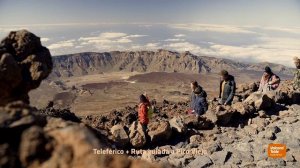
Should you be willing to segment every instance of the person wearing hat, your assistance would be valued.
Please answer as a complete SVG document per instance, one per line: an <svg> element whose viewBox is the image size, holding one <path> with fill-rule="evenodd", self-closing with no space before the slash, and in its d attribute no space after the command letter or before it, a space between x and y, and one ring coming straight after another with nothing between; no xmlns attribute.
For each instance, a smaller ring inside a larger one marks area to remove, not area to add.
<svg viewBox="0 0 300 168"><path fill-rule="evenodd" d="M277 75L273 73L270 67L266 66L265 69L265 70L262 77L260 82L259 91L264 93L275 90L278 88L281 80L280 79Z"/></svg>
<svg viewBox="0 0 300 168"><path fill-rule="evenodd" d="M203 89L198 83L197 81L193 81L191 84L192 93L191 98L191 102L190 107L191 113L193 113L197 115L201 115L205 113L208 109L208 104L206 98L207 98L207 94Z"/></svg>
<svg viewBox="0 0 300 168"><path fill-rule="evenodd" d="M295 57L294 60L295 65L297 69L296 70L294 74L293 87L294 89L300 91L300 59L297 57Z"/></svg>
<svg viewBox="0 0 300 168"><path fill-rule="evenodd" d="M220 73L222 80L221 78L219 93L219 104L226 105L231 105L235 94L236 86L235 80L233 76L228 73L228 71L224 70L223 69Z"/></svg>

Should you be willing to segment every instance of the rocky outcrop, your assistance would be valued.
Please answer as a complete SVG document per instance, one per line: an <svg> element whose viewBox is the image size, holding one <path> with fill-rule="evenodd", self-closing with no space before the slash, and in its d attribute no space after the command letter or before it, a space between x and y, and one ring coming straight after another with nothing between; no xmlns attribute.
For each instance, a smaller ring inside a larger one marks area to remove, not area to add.
<svg viewBox="0 0 300 168"><path fill-rule="evenodd" d="M188 115L184 117L184 121L185 125L189 128L192 128L201 130L210 129L214 127L214 125L212 121L207 118L203 116Z"/></svg>
<svg viewBox="0 0 300 168"><path fill-rule="evenodd" d="M129 142L129 138L127 133L123 126L119 124L118 124L114 126L110 129L110 130L113 137L114 142L118 145L123 147L127 145Z"/></svg>
<svg viewBox="0 0 300 168"><path fill-rule="evenodd" d="M170 126L174 132L176 132L180 134L182 134L186 133L187 129L187 127L185 123L184 124L184 120L183 116L179 116L175 117L170 120L169 121Z"/></svg>
<svg viewBox="0 0 300 168"><path fill-rule="evenodd" d="M221 105L216 108L217 124L222 125L224 126L229 124L230 123L233 116L236 112L237 111L232 108L233 107L227 106L223 106Z"/></svg>
<svg viewBox="0 0 300 168"><path fill-rule="evenodd" d="M170 126L169 122L165 121L156 121L158 122L153 122L149 124L149 131L148 133L151 139L151 143L154 144L162 144L168 142L172 134L172 130Z"/></svg>
<svg viewBox="0 0 300 168"><path fill-rule="evenodd" d="M133 122L129 129L129 134L130 142L133 147L140 148L144 146L144 144L145 146L147 141L146 139L146 135L143 129L141 124L137 121Z"/></svg>
<svg viewBox="0 0 300 168"><path fill-rule="evenodd" d="M25 103L29 103L29 99L28 94L29 91L38 87L43 79L47 78L51 72L52 68L52 64L51 55L48 49L41 45L40 38L29 32L25 30L10 32L8 36L1 41L0 46L0 105L4 105L8 103L13 101L20 100L24 101Z"/></svg>
<svg viewBox="0 0 300 168"><path fill-rule="evenodd" d="M242 115L251 115L255 113L256 111L255 107L249 104L241 102L238 102L234 104L233 103L232 107L236 112Z"/></svg>
<svg viewBox="0 0 300 168"><path fill-rule="evenodd" d="M271 98L273 97L269 94L266 94L257 92L252 94L243 102L246 103L247 103L251 105L254 105L257 110L267 110L271 108L275 103L274 99Z"/></svg>

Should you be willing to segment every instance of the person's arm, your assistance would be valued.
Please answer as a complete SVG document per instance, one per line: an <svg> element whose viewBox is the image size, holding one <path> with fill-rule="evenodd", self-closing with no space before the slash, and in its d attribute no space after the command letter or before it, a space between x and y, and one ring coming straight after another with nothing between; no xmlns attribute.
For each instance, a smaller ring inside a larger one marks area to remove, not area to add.
<svg viewBox="0 0 300 168"><path fill-rule="evenodd" d="M276 84L280 82L280 78L278 76L274 75L272 78L272 80L267 84L271 85Z"/></svg>
<svg viewBox="0 0 300 168"><path fill-rule="evenodd" d="M204 114L208 109L208 104L205 98L204 97L201 101L201 107L202 105L201 111L202 109L201 113Z"/></svg>
<svg viewBox="0 0 300 168"><path fill-rule="evenodd" d="M193 92L190 97L190 108L192 108L193 100Z"/></svg>
<svg viewBox="0 0 300 168"><path fill-rule="evenodd" d="M229 104L230 100L231 102L235 94L235 90L236 86L235 81L230 82L232 83L231 88L230 86L231 91L230 94L225 103L226 105Z"/></svg>

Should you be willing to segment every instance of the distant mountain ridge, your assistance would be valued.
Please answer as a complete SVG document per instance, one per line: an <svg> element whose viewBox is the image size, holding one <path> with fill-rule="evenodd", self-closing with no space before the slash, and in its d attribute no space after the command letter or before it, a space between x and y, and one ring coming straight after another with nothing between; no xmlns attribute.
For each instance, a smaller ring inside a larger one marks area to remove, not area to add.
<svg viewBox="0 0 300 168"><path fill-rule="evenodd" d="M53 57L53 62L54 66L53 70L52 77L64 77L77 76L109 72L123 71L134 72L132 71L143 72L169 72L192 73L215 73L220 72L221 69L225 69L229 71L262 71L266 65L270 66L275 72L287 75L292 75L293 69L280 64L264 63L259 63L255 64L236 62L232 60L226 59L195 55L187 51L182 53L165 50L160 49L156 51L116 51L99 53L91 52L87 52L75 54L56 56Z"/></svg>

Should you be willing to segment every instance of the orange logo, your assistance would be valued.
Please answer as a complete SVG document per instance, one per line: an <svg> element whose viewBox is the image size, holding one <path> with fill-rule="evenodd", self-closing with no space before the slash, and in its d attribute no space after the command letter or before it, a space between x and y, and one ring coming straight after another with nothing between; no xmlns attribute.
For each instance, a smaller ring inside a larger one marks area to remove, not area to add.
<svg viewBox="0 0 300 168"><path fill-rule="evenodd" d="M269 144L268 149L268 157L275 158L281 158L286 157L286 145L282 144Z"/></svg>

